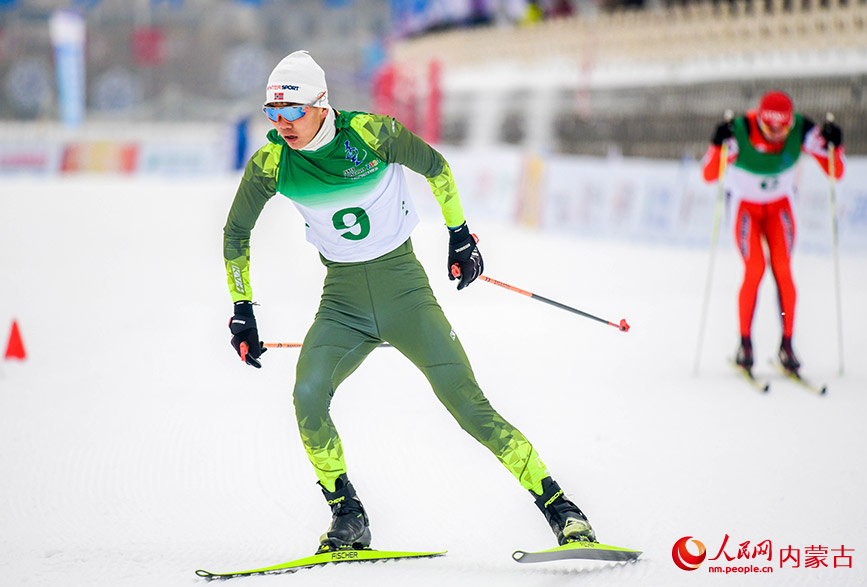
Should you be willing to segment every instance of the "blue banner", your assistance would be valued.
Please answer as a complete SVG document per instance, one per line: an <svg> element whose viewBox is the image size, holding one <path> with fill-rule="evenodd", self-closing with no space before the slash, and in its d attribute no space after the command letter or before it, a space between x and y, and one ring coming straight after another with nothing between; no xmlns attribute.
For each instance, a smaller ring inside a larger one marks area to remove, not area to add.
<svg viewBox="0 0 867 587"><path fill-rule="evenodd" d="M75 12L61 10L53 13L49 22L50 35L54 49L60 117L62 123L67 126L74 127L83 123L85 112L85 57L84 53L85 31L84 17Z"/></svg>

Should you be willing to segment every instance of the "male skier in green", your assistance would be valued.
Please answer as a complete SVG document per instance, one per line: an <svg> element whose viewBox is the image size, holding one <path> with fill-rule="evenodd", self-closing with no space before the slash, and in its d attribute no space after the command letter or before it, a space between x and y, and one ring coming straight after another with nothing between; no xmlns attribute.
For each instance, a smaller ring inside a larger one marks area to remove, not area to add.
<svg viewBox="0 0 867 587"><path fill-rule="evenodd" d="M259 369L263 346L259 339L249 278L250 233L267 200L278 193L291 200L306 221L306 237L318 250L327 271L318 313L304 340L297 363L294 401L301 438L333 515L331 525L321 537L319 553L335 549L368 547L371 539L367 515L347 475L341 442L328 412L335 390L381 342L389 342L424 373L438 398L465 430L490 450L532 495L560 542L595 541L594 532L582 511L566 497L526 438L494 410L478 386L464 350L433 295L425 271L415 257L409 235L419 221L404 178L402 165L426 177L441 208L449 231L448 274L460 290L472 283L483 271L483 260L465 221L455 182L446 161L438 152L391 117L358 112L337 111L329 106L325 74L306 51L297 51L284 58L269 75L264 112L275 128L266 135L269 142L254 154L247 165L224 228L224 258L235 312L230 322L233 346L247 363ZM451 267L458 264L461 277L454 276Z"/></svg>

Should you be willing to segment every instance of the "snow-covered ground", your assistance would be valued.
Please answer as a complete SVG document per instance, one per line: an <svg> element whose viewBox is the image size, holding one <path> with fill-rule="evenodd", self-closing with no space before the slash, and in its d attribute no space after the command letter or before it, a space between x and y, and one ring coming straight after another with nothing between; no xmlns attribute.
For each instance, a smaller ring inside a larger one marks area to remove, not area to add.
<svg viewBox="0 0 867 587"><path fill-rule="evenodd" d="M458 294L444 274L446 236L437 218L427 215L413 237L416 250L492 404L531 439L556 479L589 516L601 541L645 550L635 565L569 562L518 566L510 553L554 546L553 537L527 493L492 456L459 428L437 401L421 374L393 349L378 349L337 392L332 412L344 442L351 477L371 517L375 548L409 550L449 549L446 557L410 562L333 566L288 575L235 580L244 586L309 585L542 586L867 585L867 523L864 415L867 411L867 255L842 257L845 375L839 378L832 259L797 253L793 264L799 294L795 344L809 376L830 386L822 398L776 376L768 363L780 337L775 296L769 274L762 287L754 332L761 374L771 378L772 391L764 396L741 381L726 363L736 344L736 295L742 264L730 246L720 245L699 375L692 374L709 252L550 235L470 218L471 229L480 235L488 275L617 322L623 317L633 326L628 334L481 282ZM6 179L0 183L0 321L4 347L13 317L19 322L29 358L0 363L0 584L12 586L176 586L204 584L194 570L232 571L277 563L311 553L330 518L297 433L291 399L296 350L270 350L258 371L241 364L228 342L229 299L221 255L221 230L238 179L124 179L112 178ZM300 341L314 316L324 272L314 249L303 240L303 223L289 202L276 200L267 205L253 236L252 276L261 335L268 341ZM689 573L674 565L671 547L686 535L705 543L708 559L724 554ZM709 566L771 566L773 573L716 575ZM825 568L810 568L809 549L825 548ZM800 568L780 561L787 548L800 554ZM771 559L753 556L754 546L771 541Z"/></svg>

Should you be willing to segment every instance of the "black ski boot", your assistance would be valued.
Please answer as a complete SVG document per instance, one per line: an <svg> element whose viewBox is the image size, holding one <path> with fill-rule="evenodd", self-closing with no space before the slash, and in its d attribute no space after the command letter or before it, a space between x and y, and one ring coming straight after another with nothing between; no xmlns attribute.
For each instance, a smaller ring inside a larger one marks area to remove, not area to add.
<svg viewBox="0 0 867 587"><path fill-rule="evenodd" d="M784 369L789 372L797 375L801 364L793 352L791 337L783 337L781 343L779 354L779 359Z"/></svg>
<svg viewBox="0 0 867 587"><path fill-rule="evenodd" d="M335 482L335 492L329 492L322 486L322 491L328 504L331 508L333 516L330 527L320 538L320 546L317 554L333 550L346 549L360 549L369 548L371 540L368 517L352 485L344 472Z"/></svg>
<svg viewBox="0 0 867 587"><path fill-rule="evenodd" d="M752 349L751 338L742 336L740 346L737 351L735 363L750 372L754 362Z"/></svg>
<svg viewBox="0 0 867 587"><path fill-rule="evenodd" d="M531 491L533 497L538 508L542 511L556 536L560 545L575 541L596 542L595 534L585 515L576 505L567 498L557 483L550 477L546 477L542 482L543 494L538 495Z"/></svg>

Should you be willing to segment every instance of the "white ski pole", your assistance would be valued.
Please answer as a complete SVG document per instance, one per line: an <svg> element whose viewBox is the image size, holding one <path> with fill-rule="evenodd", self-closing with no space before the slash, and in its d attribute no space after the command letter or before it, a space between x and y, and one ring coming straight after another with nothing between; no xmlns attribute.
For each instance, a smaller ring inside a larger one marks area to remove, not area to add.
<svg viewBox="0 0 867 587"><path fill-rule="evenodd" d="M844 370L843 351L842 318L841 291L838 242L838 226L836 202L836 152L836 146L832 143L828 143L828 160L831 216L832 230L832 246L835 280L836 314L837 320L839 375L843 375ZM834 122L834 114L829 111L826 115L826 121Z"/></svg>
<svg viewBox="0 0 867 587"><path fill-rule="evenodd" d="M711 290L714 263L725 195L724 177L727 165L728 150L726 141L723 141L720 151L720 156L717 194L711 239L711 248L702 306L702 310L699 325L699 332L694 363L693 375L698 374L707 315ZM733 110L726 110L724 114L724 120L729 123L734 117Z"/></svg>

